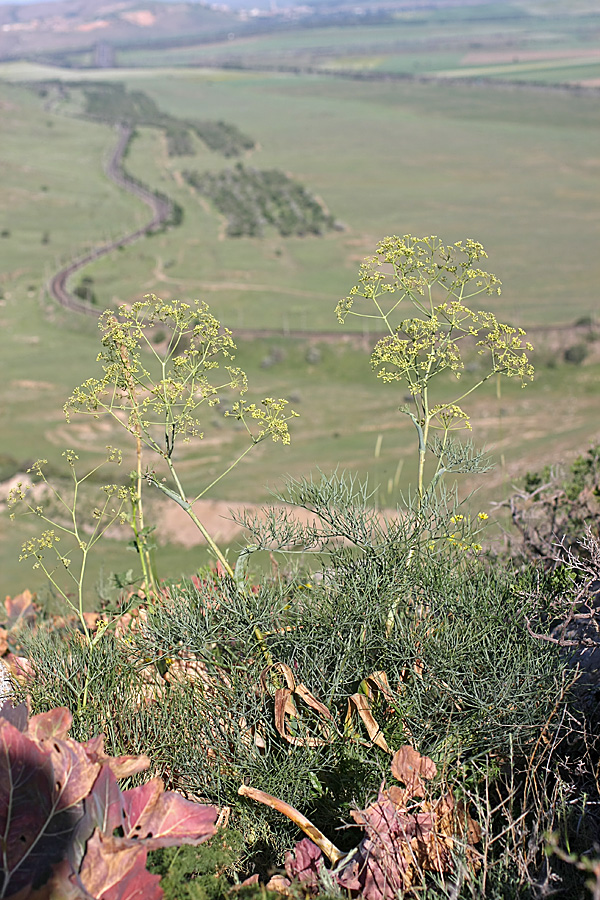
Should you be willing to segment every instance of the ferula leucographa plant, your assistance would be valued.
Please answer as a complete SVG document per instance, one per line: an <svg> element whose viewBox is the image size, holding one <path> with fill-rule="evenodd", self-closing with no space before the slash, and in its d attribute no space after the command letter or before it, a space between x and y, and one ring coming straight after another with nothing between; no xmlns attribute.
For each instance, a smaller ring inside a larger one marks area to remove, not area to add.
<svg viewBox="0 0 600 900"><path fill-rule="evenodd" d="M107 415L133 435L137 445L137 465L132 523L137 538L145 533L141 490L144 479L180 505L192 519L227 572L233 577L233 570L193 509L195 503L257 445L267 438L289 444L288 422L296 413L286 410L287 402L281 399L265 398L259 406L244 399L247 383L245 372L231 364L236 348L231 334L210 312L206 304L196 301L190 304L174 300L166 302L152 294L129 307L120 306L118 315L108 309L100 319L103 349L98 358L103 370L103 377L89 379L75 390L65 405L67 420L73 411L97 417ZM176 468L174 452L177 441L203 437L202 411L219 403L222 391L237 391L240 397L227 414L244 424L248 437L248 445L230 465L195 497L188 497ZM143 470L143 448L147 448L163 461L170 484L157 479L154 470ZM147 561L144 574L150 580L150 565Z"/></svg>
<svg viewBox="0 0 600 900"><path fill-rule="evenodd" d="M62 453L69 467L71 486L70 492L59 492L47 479L44 468L48 460L38 460L26 471L43 489L41 495L29 480L17 484L8 494L8 505L12 511L18 503L26 508L26 514L39 518L45 526L41 534L27 539L22 546L20 560L32 560L34 568L42 569L56 593L78 618L87 642L92 640L84 615L84 584L90 553L96 544L112 526L123 523L126 519L125 509L131 500L130 488L107 484L96 490L98 502L87 519L81 515L80 507L82 490L86 482L98 473L104 462L81 476L77 473L78 456L71 449ZM106 463L121 464L121 452L109 446ZM11 510L11 520L16 516Z"/></svg>
<svg viewBox="0 0 600 900"><path fill-rule="evenodd" d="M497 277L481 268L479 264L487 255L482 245L470 239L446 245L436 236L420 238L406 235L386 237L378 244L374 255L360 266L358 282L335 309L341 324L350 316L377 320L388 333L377 342L371 356L371 366L384 382L403 381L412 398L411 403L398 408L413 421L418 437L418 466L417 491L420 504L445 472L470 472L483 470L470 446L463 454L450 432L470 427L469 414L461 407L465 398L493 376L517 377L523 386L534 377L527 353L534 349L524 339L525 331L499 322L492 312L471 309L471 300L480 295L499 295L501 283ZM465 367L460 345L465 341L474 344L479 355L487 359L487 370L471 385L450 400L436 402L431 392L433 380L446 373L459 380ZM430 485L425 486L425 463L428 449L438 460Z"/></svg>

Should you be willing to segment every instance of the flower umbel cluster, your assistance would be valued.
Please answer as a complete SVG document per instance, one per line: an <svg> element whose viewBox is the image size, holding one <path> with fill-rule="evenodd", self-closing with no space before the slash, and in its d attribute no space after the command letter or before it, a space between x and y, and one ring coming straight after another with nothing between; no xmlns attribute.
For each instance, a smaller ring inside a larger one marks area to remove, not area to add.
<svg viewBox="0 0 600 900"><path fill-rule="evenodd" d="M244 372L232 364L236 348L231 334L210 312L206 304L199 302L164 301L152 294L129 307L120 306L118 315L108 309L100 319L103 349L98 357L104 373L102 378L90 378L74 391L64 408L67 419L73 411L98 417L106 414L135 437L137 446L137 470L134 475L131 522L144 571L144 580L155 592L156 584L143 514L142 489L143 481L157 488L180 505L193 520L224 569L233 577L233 570L193 510L193 505L237 465L255 445L267 439L289 444L288 422L297 414L286 409L287 402L282 399L265 398L260 406L246 402L247 380ZM233 390L240 397L227 414L243 422L249 439L248 445L224 471L193 498L187 498L175 465L175 450L178 440L185 443L204 436L202 415ZM154 477L154 472L144 471L142 459L145 448L163 458L172 486Z"/></svg>
<svg viewBox="0 0 600 900"><path fill-rule="evenodd" d="M470 239L446 245L436 236L419 238L405 235L384 238L377 246L375 255L361 265L357 283L335 309L341 324L350 316L377 320L386 333L376 344L371 355L371 367L384 382L403 381L412 399L411 405L399 407L412 421L417 431L419 444L418 493L421 502L425 496L424 469L430 430L441 432L437 446L438 465L430 483L431 488L445 470L443 461L451 430L471 428L468 414L462 407L462 401L493 376L517 377L523 386L534 377L528 354L534 348L524 339L525 331L499 322L492 312L473 309L468 303L478 295L499 295L501 281L478 265L487 255L482 245ZM430 393L433 380L444 373L459 381L464 370L463 348L465 340L487 361L486 371L478 380L449 401L433 403ZM408 302L411 315L400 318L399 306Z"/></svg>

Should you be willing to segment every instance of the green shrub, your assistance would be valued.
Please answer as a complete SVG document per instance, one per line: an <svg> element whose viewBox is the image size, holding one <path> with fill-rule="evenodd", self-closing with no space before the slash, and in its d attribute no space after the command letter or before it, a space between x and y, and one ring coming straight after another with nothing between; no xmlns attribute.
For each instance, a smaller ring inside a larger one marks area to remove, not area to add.
<svg viewBox="0 0 600 900"><path fill-rule="evenodd" d="M594 444L585 455L581 455L565 470L562 466L546 467L541 471L527 473L523 489L515 492L507 502L513 522L520 536L520 543L514 542L511 551L517 559L520 555L529 561L540 561L546 569L553 569L563 564L572 555L588 558L589 554L582 545L586 532L597 534L600 521L600 447Z"/></svg>
<svg viewBox="0 0 600 900"><path fill-rule="evenodd" d="M584 343L579 343L567 348L564 352L564 360L575 365L580 365L585 359L588 356L589 350L588 346Z"/></svg>

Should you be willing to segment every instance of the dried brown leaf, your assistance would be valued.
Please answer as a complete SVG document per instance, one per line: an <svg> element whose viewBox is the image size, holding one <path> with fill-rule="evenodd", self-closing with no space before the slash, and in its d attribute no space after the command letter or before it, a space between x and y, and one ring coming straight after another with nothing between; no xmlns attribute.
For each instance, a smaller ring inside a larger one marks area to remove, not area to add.
<svg viewBox="0 0 600 900"><path fill-rule="evenodd" d="M335 734L334 720L331 711L308 690L305 685L296 683L292 670L286 663L276 663L263 670L260 677L260 683L263 691L273 697L275 726L279 734L289 743L296 746L321 746L331 742ZM299 723L303 720L296 700L301 701L318 716L318 726L324 736L319 738L313 735L299 736L291 732L288 726L286 717L290 717ZM271 675L276 685L274 691L268 680ZM281 681L278 675L283 677L287 687L281 687Z"/></svg>
<svg viewBox="0 0 600 900"><path fill-rule="evenodd" d="M394 754L391 765L391 770L394 777L405 784L413 797L425 797L425 786L424 781L435 777L437 770L435 763L429 758L421 755L409 745L404 745Z"/></svg>
<svg viewBox="0 0 600 900"><path fill-rule="evenodd" d="M346 720L347 724L352 723L352 715L354 710L359 715L367 730L371 742L378 746L386 752L391 754L391 751L380 728L371 711L371 701L367 695L360 693L354 693L348 700L348 706Z"/></svg>

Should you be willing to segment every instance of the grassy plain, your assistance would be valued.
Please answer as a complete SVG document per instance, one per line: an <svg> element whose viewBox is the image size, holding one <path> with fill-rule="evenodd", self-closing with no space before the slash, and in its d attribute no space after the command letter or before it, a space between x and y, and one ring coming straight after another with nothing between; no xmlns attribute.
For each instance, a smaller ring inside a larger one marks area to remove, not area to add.
<svg viewBox="0 0 600 900"><path fill-rule="evenodd" d="M230 164L196 142L196 157L168 157L163 133L141 128L126 162L130 172L175 198L185 208L182 227L147 238L88 267L100 305L132 300L150 291L165 297L205 299L231 329L271 328L281 336L240 343L239 363L249 371L252 394L288 397L300 413L289 449L263 445L215 493L228 500L262 500L281 472L300 476L319 466L327 472L339 463L382 481L381 504L388 503L387 486L400 467L400 487L413 481L413 428L395 412L402 398L373 379L364 350L314 339L299 341L285 337L293 329L348 332L336 324L332 309L354 282L359 263L387 233L439 234L448 242L469 236L484 242L490 254L489 266L504 282L504 295L491 305L503 319L528 327L570 322L597 311L600 222L599 97L447 84L356 82L315 75L181 70L50 71L51 77L113 79L148 93L172 116L229 120L258 141L259 148L245 161L259 168L281 168L319 195L346 229L321 239L279 238L225 240L219 216L192 194L179 175L182 169L217 170ZM0 436L0 453L22 465L42 455L60 472L62 448L75 447L85 461L98 460L98 450L116 438L79 424L66 428L60 409L70 389L94 372L98 343L94 321L75 319L56 309L44 293L44 283L59 263L108 238L135 228L148 217L144 206L107 181L101 166L115 139L108 127L76 118L77 93L63 106L51 106L21 85L10 82L49 78L48 70L24 64L1 67L0 102L7 127L0 170L0 233L1 315L3 327L1 410L7 426ZM596 434L600 401L596 386L600 369L593 360L578 368L560 362L545 355L537 381L525 391L507 385L498 399L492 385L473 402L475 442L487 444L501 465L484 479L485 497L499 499L519 472L584 449ZM205 451L190 448L180 460L192 491L213 478L241 445L241 436L216 414L208 423ZM17 559L19 543L29 530L25 523L10 525L3 514L0 523L5 590L13 592L36 581ZM194 567L199 552L166 549L174 569ZM133 558L116 544L105 554L122 570ZM379 460L373 458L378 435L384 435ZM315 344L321 357L306 355Z"/></svg>

